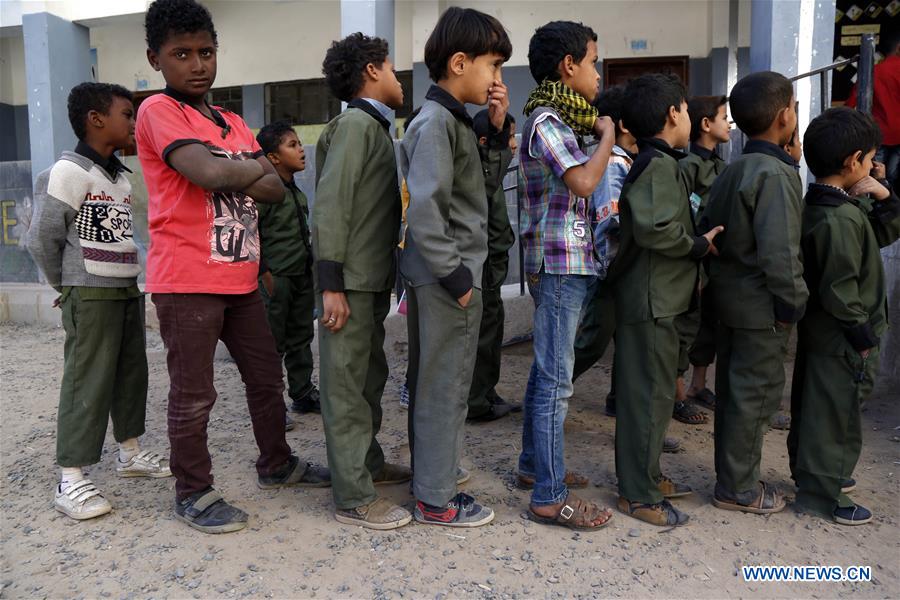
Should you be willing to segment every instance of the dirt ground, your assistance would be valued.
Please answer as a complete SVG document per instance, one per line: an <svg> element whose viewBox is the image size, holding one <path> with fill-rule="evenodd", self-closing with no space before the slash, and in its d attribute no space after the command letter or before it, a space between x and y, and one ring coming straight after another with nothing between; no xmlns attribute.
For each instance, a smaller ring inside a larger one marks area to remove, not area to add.
<svg viewBox="0 0 900 600"><path fill-rule="evenodd" d="M2 481L0 547L0 596L70 598L256 598L378 598L751 597L900 597L900 504L897 499L900 470L900 390L881 384L864 415L865 447L855 475L860 485L853 496L877 515L872 525L846 528L792 509L767 517L720 511L709 504L714 481L712 423L697 428L672 421L669 433L682 439L683 453L663 456L664 471L695 488L695 494L677 503L693 517L689 526L673 530L659 529L619 514L604 531L583 533L533 524L522 516L529 497L510 483L520 443L521 415L467 428L463 463L474 475L464 488L495 509L498 517L490 526L466 531L416 525L383 534L334 522L328 489L263 491L254 484L256 451L237 370L233 362L218 361L216 383L220 396L208 428L217 486L231 502L251 513L250 527L242 532L218 536L198 533L172 517L173 480L119 479L114 472L115 443L109 432L102 462L88 472L114 505L111 515L78 523L53 510L55 422L64 335L60 329L2 325L0 331ZM602 402L609 384L609 357L579 380L566 425L567 465L589 476L593 484L584 495L608 505L615 505L614 420L602 415ZM740 574L740 565L871 565L873 581L865 583L745 583ZM156 333L149 338L150 388L145 448L167 451L165 416L168 381L163 347ZM397 402L405 348L393 348L392 373L385 395L385 422L380 438L391 461L407 462L406 415ZM521 400L531 359L529 344L507 349L499 394L511 400ZM304 415L287 439L301 457L324 464L326 456L320 416ZM765 441L763 476L791 494L784 431L771 431ZM406 485L382 489L392 500L412 506Z"/></svg>

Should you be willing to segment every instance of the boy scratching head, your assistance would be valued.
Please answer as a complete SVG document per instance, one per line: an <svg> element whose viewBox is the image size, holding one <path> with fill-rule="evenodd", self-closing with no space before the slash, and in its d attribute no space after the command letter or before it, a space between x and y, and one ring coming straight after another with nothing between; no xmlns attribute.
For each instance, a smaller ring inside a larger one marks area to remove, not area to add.
<svg viewBox="0 0 900 600"><path fill-rule="evenodd" d="M691 137L690 141L710 150L714 149L716 145L728 142L730 138L731 125L728 119L727 110L728 97L720 95L721 96L696 96L691 98L688 103L688 111L691 123Z"/></svg>
<svg viewBox="0 0 900 600"><path fill-rule="evenodd" d="M624 96L623 113L624 124L636 139L656 137L666 142L673 148L685 148L689 144L691 129L691 122L688 111L685 88L679 78L673 75L659 74L646 74L631 80L627 85Z"/></svg>
<svg viewBox="0 0 900 600"><path fill-rule="evenodd" d="M295 131L287 121L276 121L262 127L256 137L261 148L278 173L284 181L291 181L294 173L304 170L306 165L304 148Z"/></svg>
<svg viewBox="0 0 900 600"><path fill-rule="evenodd" d="M74 87L68 97L68 117L76 137L90 146L102 156L108 157L117 150L134 145L135 115L132 93L120 85L104 83L84 82Z"/></svg>
<svg viewBox="0 0 900 600"><path fill-rule="evenodd" d="M829 109L811 121L804 135L804 143L807 166L819 182L846 190L852 195L871 194L878 199L885 199L889 194L887 189L871 177L874 155L881 142L881 135L877 125L870 116L850 108L841 107Z"/></svg>
<svg viewBox="0 0 900 600"><path fill-rule="evenodd" d="M431 79L461 102L482 105L489 103L491 108L509 100L505 98L505 88L502 84L501 67L511 56L512 46L505 29L497 19L474 9L451 7L442 14L425 44L424 59ZM503 90L503 98L497 98L495 93L498 87Z"/></svg>
<svg viewBox="0 0 900 600"><path fill-rule="evenodd" d="M748 137L770 142L779 146L787 144L797 125L797 117L792 83L781 74L769 71L764 71L751 74L739 80L732 90L729 99L732 114L737 125Z"/></svg>
<svg viewBox="0 0 900 600"><path fill-rule="evenodd" d="M635 138L624 124L623 119L623 108L625 97L625 86L619 85L608 88L598 95L593 104L597 110L599 116L608 116L613 122L615 126L616 145L630 152L635 153L638 151Z"/></svg>
<svg viewBox="0 0 900 600"><path fill-rule="evenodd" d="M536 83L541 84L544 80L559 81L584 97L588 102L592 102L599 94L600 76L595 66L599 58L597 44L597 35L591 28L580 23L568 21L553 21L537 29L530 40L528 57L530 71Z"/></svg>
<svg viewBox="0 0 900 600"><path fill-rule="evenodd" d="M202 102L215 80L217 69L217 36L211 16L206 8L194 0L156 0L147 10L145 22L148 61L156 71L161 71L167 86L193 101Z"/></svg>
<svg viewBox="0 0 900 600"><path fill-rule="evenodd" d="M381 38L366 36L358 31L339 41L335 41L328 50L322 65L322 72L325 76L326 82L333 95L346 103L355 98L372 98L394 109L400 108L403 103L403 89L397 78L394 66L388 56L389 49L387 41Z"/></svg>

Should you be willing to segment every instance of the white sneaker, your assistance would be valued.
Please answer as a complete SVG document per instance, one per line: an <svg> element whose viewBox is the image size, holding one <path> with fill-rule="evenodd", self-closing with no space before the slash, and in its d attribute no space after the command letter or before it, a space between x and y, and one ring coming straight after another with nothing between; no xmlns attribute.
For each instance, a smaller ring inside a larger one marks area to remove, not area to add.
<svg viewBox="0 0 900 600"><path fill-rule="evenodd" d="M65 490L60 491L60 486L56 488L54 507L59 511L74 519L81 520L93 518L111 512L112 507L92 482L88 479L83 479L69 485Z"/></svg>
<svg viewBox="0 0 900 600"><path fill-rule="evenodd" d="M146 477L157 478L168 477L172 475L171 471L168 465L168 460L156 453L147 450L143 450L136 455L127 463L122 463L117 460L117 472L120 477Z"/></svg>

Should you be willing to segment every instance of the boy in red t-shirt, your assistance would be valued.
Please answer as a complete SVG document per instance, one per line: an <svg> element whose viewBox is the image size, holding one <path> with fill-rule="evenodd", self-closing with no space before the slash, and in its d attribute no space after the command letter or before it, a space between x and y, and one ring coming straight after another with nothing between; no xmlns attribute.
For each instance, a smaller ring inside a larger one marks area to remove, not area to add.
<svg viewBox="0 0 900 600"><path fill-rule="evenodd" d="M211 461L207 446L207 424L216 396L213 380L213 359L218 339L222 339L237 364L246 387L247 403L260 456L257 462L258 484L262 489L292 485L324 487L330 484L328 470L298 460L285 441L285 411L281 363L257 287L259 252L257 203L283 202L284 186L241 117L207 103L205 98L216 76L217 36L208 10L193 0L158 0L149 7L145 22L149 63L166 78L166 90L143 101L138 113L136 143L148 190L148 220L151 242L147 258L147 288L156 307L167 356L170 380L168 427L171 450L170 467L176 478L175 516L201 532L220 533L239 530L247 525L247 513L230 505L212 488Z"/></svg>

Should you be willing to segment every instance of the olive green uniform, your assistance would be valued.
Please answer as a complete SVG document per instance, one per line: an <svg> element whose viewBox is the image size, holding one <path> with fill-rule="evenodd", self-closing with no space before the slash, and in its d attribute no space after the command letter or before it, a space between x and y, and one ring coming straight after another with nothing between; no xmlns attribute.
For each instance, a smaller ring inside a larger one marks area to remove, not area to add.
<svg viewBox="0 0 900 600"><path fill-rule="evenodd" d="M394 252L398 240L401 208L395 154L387 119L367 101L354 98L345 111L328 124L319 139L316 152L317 174L316 201L313 206L312 231L318 308L322 311L322 291L344 292L350 308L349 320L339 332L333 333L324 327L319 328L321 402L334 501L337 509L350 509L370 503L377 498L372 479L384 468L384 454L376 438L382 422L381 398L388 374L388 367L383 345L385 334L383 322L389 312L391 290L395 279Z"/></svg>
<svg viewBox="0 0 900 600"><path fill-rule="evenodd" d="M804 277L811 293L808 308L798 327L799 339L792 389L792 426L788 439L791 473L798 486L797 503L830 516L836 507L851 507L855 504L841 489L841 481L851 478L860 454L862 439L860 408L871 392L878 363L878 343L887 328L886 285L880 249L900 238L900 201L895 195L883 202L853 198L830 186L812 184L809 189L803 214L802 243L804 262ZM865 350L871 351L864 360L859 353Z"/></svg>
<svg viewBox="0 0 900 600"><path fill-rule="evenodd" d="M701 283L704 288L700 297L700 306L696 309L679 316L677 325L682 334L680 338L678 369L679 375L685 373L690 365L701 366L709 366L715 358L716 328L716 319L712 294L706 285L707 281L707 268L705 263L701 269ZM709 198L709 193L716 178L724 169L726 164L716 152L695 144L691 144L690 152L678 163L689 188L695 223L700 223Z"/></svg>
<svg viewBox="0 0 900 600"><path fill-rule="evenodd" d="M616 314L616 468L620 495L630 501L651 504L662 502L663 497L657 485L661 475L659 460L666 430L672 411L679 343L674 319L689 309L698 276L698 260L708 251L708 241L695 235L687 188L676 161L682 155L658 138L639 141L640 152L623 186L620 204L620 248L610 267L608 278L614 290Z"/></svg>
<svg viewBox="0 0 900 600"><path fill-rule="evenodd" d="M258 204L261 253L260 275L270 271L273 281L273 289L270 295L260 279L260 290L265 302L268 322L287 371L288 393L292 400L301 400L313 387L311 378L314 366L311 346L314 336L314 290L312 274L312 254L308 221L309 211L306 197L291 180L287 182L284 202L276 204Z"/></svg>
<svg viewBox="0 0 900 600"><path fill-rule="evenodd" d="M485 178L492 178L497 191L488 198L488 256L482 273L482 313L474 372L468 400L468 418L477 417L488 413L491 409L491 400L497 396L495 389L500 377L502 346L505 316L501 288L507 276L509 260L508 252L515 242L515 236L510 224L502 182L513 156L508 145L497 135L498 141L492 144L491 148L480 147L483 157L487 157Z"/></svg>
<svg viewBox="0 0 900 600"><path fill-rule="evenodd" d="M802 204L801 183L792 158L780 146L760 140L752 140L745 146L743 155L727 167L715 181L703 217L704 230L723 225L725 230L715 239L720 255L710 260L710 284L719 321L717 350L715 432L716 494L724 500L747 504L758 496L762 442L770 420L779 407L785 379L783 369L791 326L802 317L808 294L802 275L800 240Z"/></svg>

